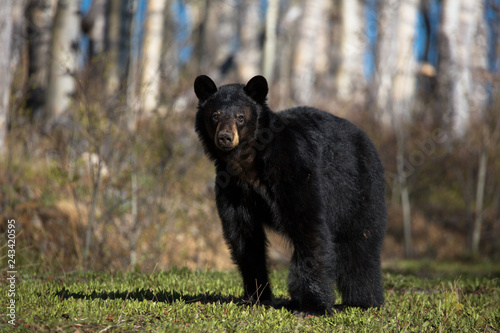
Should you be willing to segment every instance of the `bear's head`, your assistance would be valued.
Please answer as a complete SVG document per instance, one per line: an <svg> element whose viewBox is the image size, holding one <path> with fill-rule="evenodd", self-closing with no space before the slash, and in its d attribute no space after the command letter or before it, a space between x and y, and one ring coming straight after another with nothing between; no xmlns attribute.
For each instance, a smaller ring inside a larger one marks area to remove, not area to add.
<svg viewBox="0 0 500 333"><path fill-rule="evenodd" d="M200 75L195 79L194 90L199 102L195 128L209 155L218 155L217 153L230 152L240 145L244 144L255 138L260 114L267 109L266 98L268 91L268 85L266 79L261 76L254 76L246 85L238 84L229 84L217 88L212 79L205 75Z"/></svg>

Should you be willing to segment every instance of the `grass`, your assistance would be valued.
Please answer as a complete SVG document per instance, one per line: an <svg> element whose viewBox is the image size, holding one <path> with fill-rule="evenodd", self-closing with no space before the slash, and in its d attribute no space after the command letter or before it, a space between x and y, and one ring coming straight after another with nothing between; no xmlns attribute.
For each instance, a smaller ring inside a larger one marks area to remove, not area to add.
<svg viewBox="0 0 500 333"><path fill-rule="evenodd" d="M423 332L496 332L500 330L500 277L497 266L493 270L479 274L472 272L461 277L447 270L438 277L420 277L414 274L401 274L392 269L384 277L386 303L381 309L363 310L352 308L328 317L297 317L285 309L246 305L239 296L242 292L240 278L236 272L198 271L179 269L148 274L135 272L121 273L110 273L82 272L57 275L29 273L20 273L16 282L16 314L14 327L8 323L9 317L5 315L10 299L7 292L9 286L4 274L2 280L1 306L0 331L39 332L66 331L89 332L171 331L190 332L323 332L328 331L359 332L412 331ZM283 299L287 297L286 286L286 270L272 272L271 279L276 297Z"/></svg>

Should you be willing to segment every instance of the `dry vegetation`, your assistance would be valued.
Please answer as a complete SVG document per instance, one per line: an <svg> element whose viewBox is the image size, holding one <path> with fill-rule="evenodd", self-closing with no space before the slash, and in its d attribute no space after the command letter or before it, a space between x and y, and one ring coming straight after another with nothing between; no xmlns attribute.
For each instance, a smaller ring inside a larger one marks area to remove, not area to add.
<svg viewBox="0 0 500 333"><path fill-rule="evenodd" d="M100 98L98 91L80 91L78 111L64 129L47 136L41 135L36 123L25 116L21 106L11 124L8 140L10 155L0 163L0 202L2 219L15 218L18 223L18 259L21 264L43 270L47 269L69 271L76 269L117 270L132 268L148 271L176 266L186 266L193 269L213 268L228 269L232 267L222 236L214 201L214 172L212 164L204 155L193 129L193 118L196 109L187 78L182 96L187 96L188 106L180 111L171 105L165 107L166 113L141 121L134 132L127 127L125 110L120 101L110 101ZM471 142L459 149L451 147L460 143L434 142L433 131L422 128L412 131L407 150L411 153L415 149L423 151L421 160L413 165L409 178L411 188L413 247L415 258L454 259L469 257L468 245L474 209L473 202L477 171L478 147ZM369 133L380 152L388 174L387 199L389 210L389 225L384 250L384 259L402 258L404 251L401 207L390 177L395 173L394 136L380 130L368 111L355 111L342 108L336 113L346 116ZM494 259L500 252L498 216L500 171L499 152L490 145L486 195L480 257ZM288 257L287 244L276 235L271 235L273 265L284 263ZM91 222L88 256L85 252L86 237ZM269 102L273 108L276 103L275 93Z"/></svg>

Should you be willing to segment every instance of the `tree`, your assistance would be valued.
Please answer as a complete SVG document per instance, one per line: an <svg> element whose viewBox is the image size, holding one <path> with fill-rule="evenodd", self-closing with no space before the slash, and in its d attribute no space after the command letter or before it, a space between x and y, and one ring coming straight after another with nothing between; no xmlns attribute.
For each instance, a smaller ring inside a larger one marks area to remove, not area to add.
<svg viewBox="0 0 500 333"><path fill-rule="evenodd" d="M108 0L108 11L106 19L107 23L106 36L106 59L105 82L107 95L112 96L117 92L121 85L120 83L126 78L127 70L127 61L129 57L130 33L131 30L130 25L125 23L132 20L129 13L133 13L134 0Z"/></svg>
<svg viewBox="0 0 500 333"><path fill-rule="evenodd" d="M340 65L337 75L337 94L340 100L345 101L351 101L353 100L361 102L363 98L364 79L363 74L363 59L366 48L366 38L364 30L365 28L363 13L364 6L362 0L344 0L341 2L342 36L340 50L341 54Z"/></svg>
<svg viewBox="0 0 500 333"><path fill-rule="evenodd" d="M260 36L262 31L261 26L259 9L260 5L258 1L250 0L242 0L240 6L241 24L240 45L237 57L237 67L239 76L244 82L256 75L261 73L261 64L262 52L260 44Z"/></svg>
<svg viewBox="0 0 500 333"><path fill-rule="evenodd" d="M9 109L9 102L11 79L11 68L10 64L11 58L13 22L12 17L12 12L13 0L6 0L0 7L0 43L2 46L0 49L0 156L4 155L7 149L6 142L8 113Z"/></svg>
<svg viewBox="0 0 500 333"><path fill-rule="evenodd" d="M80 29L80 1L72 0L59 0L58 3L53 27L51 49L52 56L50 62L50 76L45 107L44 132L50 132L58 124L63 123L72 101L76 86L75 75L77 68L78 40Z"/></svg>
<svg viewBox="0 0 500 333"><path fill-rule="evenodd" d="M49 61L52 33L53 11L55 2L52 0L29 0L26 10L27 19L29 68L28 77L28 96L27 105L31 110L32 115L37 118L42 116L45 103L46 93L49 75Z"/></svg>
<svg viewBox="0 0 500 333"><path fill-rule="evenodd" d="M265 35L263 67L263 74L271 84L273 82L274 72L274 67L276 55L277 35L277 27L279 12L279 0L269 0L266 14Z"/></svg>
<svg viewBox="0 0 500 333"><path fill-rule="evenodd" d="M395 129L400 126L402 122L410 122L415 93L416 81L416 60L413 48L413 44L416 36L416 23L419 4L419 0L400 1L397 16L397 31L396 35L397 41L396 66L393 78L392 91L392 117L395 122L394 127Z"/></svg>
<svg viewBox="0 0 500 333"><path fill-rule="evenodd" d="M392 108L391 112L393 121L393 128L396 133L397 141L397 168L403 212L404 235L405 241L405 253L409 258L412 254L411 209L410 205L409 190L404 162L404 152L407 133L404 129L404 125L410 121L412 112L415 92L416 74L416 61L413 49L413 43L416 33L416 21L419 4L419 0L400 1L398 11L397 38L398 46L396 70L392 88Z"/></svg>
<svg viewBox="0 0 500 333"><path fill-rule="evenodd" d="M163 41L163 33L165 12L165 8L167 4L167 0L150 0L148 4L143 45L142 67L141 86L142 110L146 116L150 116L152 112L156 109L159 103L160 83L160 75L161 53Z"/></svg>
<svg viewBox="0 0 500 333"><path fill-rule="evenodd" d="M398 0L380 0L378 10L379 11L378 30L379 35L377 44L376 75L374 82L377 108L377 114L382 125L388 129L392 126L391 121L390 106L392 102L391 93L393 77L396 71L397 41L396 37Z"/></svg>
<svg viewBox="0 0 500 333"><path fill-rule="evenodd" d="M89 57L91 58L103 55L105 50L106 22L107 0L93 0L91 7L87 13L82 20L82 30L89 34Z"/></svg>
<svg viewBox="0 0 500 333"><path fill-rule="evenodd" d="M446 0L443 4L439 47L440 57L438 72L439 96L440 105L445 111L443 122L450 130L454 138L460 140L465 139L467 132L472 129L471 124L479 124L481 120L489 98L483 73L488 72L487 57L487 35L484 14L483 2L471 0L452 1ZM483 139L478 149L479 157L477 166L478 172L475 199L475 217L472 223L471 252L478 254L483 220L483 205L487 171L488 155L488 140ZM468 204L472 206L472 198L468 198Z"/></svg>
<svg viewBox="0 0 500 333"><path fill-rule="evenodd" d="M182 23L175 19L178 11L183 10L190 14L190 11L186 5L180 2L173 2L169 1L165 7L164 20L162 52L161 66L161 81L168 82L170 87L173 83L178 83L180 77L180 73L179 69L180 65L180 51L183 45L178 45L182 43L177 41L177 37L180 33L178 25ZM170 89L168 90L172 92L174 92ZM168 98L172 96L167 96Z"/></svg>
<svg viewBox="0 0 500 333"><path fill-rule="evenodd" d="M485 40L485 25L483 15L483 2L474 0L444 0L443 5L439 47L440 59L438 68L439 98L445 111L444 123L451 126L452 133L457 137L462 137L465 133L475 108L484 108L480 106L485 100L478 100L472 75L474 62L476 68L486 68L486 42L482 47L482 54L473 56L472 52L477 52L480 48L474 47L479 33L480 40Z"/></svg>
<svg viewBox="0 0 500 333"><path fill-rule="evenodd" d="M292 94L294 98L298 103L303 104L309 103L312 96L316 77L316 59L318 56L318 42L317 44L318 35L326 32L321 30L326 26L323 22L326 18L326 14L325 10L327 4L327 0L309 0L304 2L302 17L299 24L297 32L297 42L295 49L292 72Z"/></svg>
<svg viewBox="0 0 500 333"><path fill-rule="evenodd" d="M488 84L487 79L489 72L487 58L487 29L482 7L476 3L474 16L477 20L477 24L468 28L474 30L472 40L472 48L470 51L469 69L471 73L470 77L471 83L469 92L468 90L470 119L469 123L480 124L482 128L487 128L491 125L486 123L484 116L485 112L490 96L487 88ZM496 145L497 128L490 130L485 130L486 133L479 144L478 176L477 180L475 204L475 215L471 243L471 251L475 254L479 254L479 249L483 220L483 212L484 200L487 176L487 167L489 155L487 151ZM467 16L472 14L467 12Z"/></svg>
<svg viewBox="0 0 500 333"><path fill-rule="evenodd" d="M201 24L201 35L198 41L200 44L198 48L200 63L201 63L200 70L208 74L217 82L221 82L226 75L234 68L235 58L237 51L238 29L238 21L234 18L238 17L238 0L232 0L219 1L211 0L206 0L205 6L204 23Z"/></svg>
<svg viewBox="0 0 500 333"><path fill-rule="evenodd" d="M380 2L380 23L379 27L380 35L378 47L377 76L377 104L383 125L392 128L396 136L397 145L396 160L396 171L395 184L400 196L403 213L403 219L405 246L405 252L407 256L412 256L411 210L408 184L407 179L409 173L405 169L405 150L406 134L404 125L409 123L413 109L413 103L415 92L416 59L413 50L413 43L416 33L416 22L419 0L396 1L392 0L385 0Z"/></svg>

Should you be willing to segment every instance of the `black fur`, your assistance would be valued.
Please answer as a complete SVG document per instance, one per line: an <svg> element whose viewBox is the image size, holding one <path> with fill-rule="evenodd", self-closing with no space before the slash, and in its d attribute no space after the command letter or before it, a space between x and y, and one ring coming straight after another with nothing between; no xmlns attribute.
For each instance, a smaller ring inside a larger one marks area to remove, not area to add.
<svg viewBox="0 0 500 333"><path fill-rule="evenodd" d="M276 113L272 112L266 104L268 88L265 78L258 76L251 79L246 86L239 84L224 85L218 89L208 76L198 76L194 86L199 102L195 128L208 156L216 163L216 202L226 241L231 251L232 257L242 274L246 296L254 302L271 302L272 296L266 264L267 242L264 226L271 228L288 237L294 249L289 276L290 307L295 310L319 315L331 311L335 301L333 290L334 283L342 295L343 306L379 307L384 302L382 285L380 255L386 227L386 211L384 195L384 171L375 148L365 133L346 120L310 107L299 107Z"/></svg>

